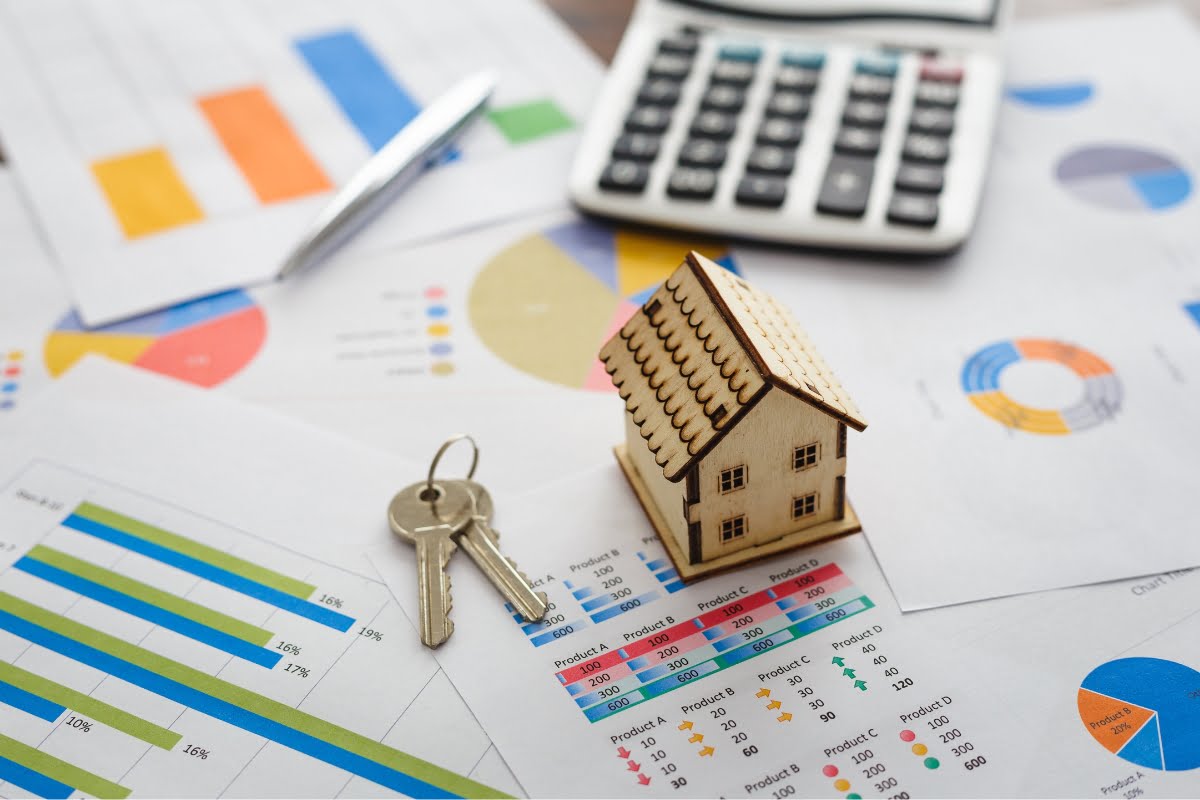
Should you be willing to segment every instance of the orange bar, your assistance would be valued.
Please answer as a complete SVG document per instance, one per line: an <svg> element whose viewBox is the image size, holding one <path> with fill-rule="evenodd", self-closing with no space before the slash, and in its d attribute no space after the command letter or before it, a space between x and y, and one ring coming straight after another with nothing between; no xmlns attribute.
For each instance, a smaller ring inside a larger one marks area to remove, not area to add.
<svg viewBox="0 0 1200 800"><path fill-rule="evenodd" d="M134 238L157 233L179 226L200 221L205 216L184 183L165 149L153 148L91 163L91 169L127 238Z"/></svg>
<svg viewBox="0 0 1200 800"><path fill-rule="evenodd" d="M331 182L296 135L288 121L261 88L253 87L205 97L198 101L199 107L261 202L268 203L284 201L332 189Z"/></svg>

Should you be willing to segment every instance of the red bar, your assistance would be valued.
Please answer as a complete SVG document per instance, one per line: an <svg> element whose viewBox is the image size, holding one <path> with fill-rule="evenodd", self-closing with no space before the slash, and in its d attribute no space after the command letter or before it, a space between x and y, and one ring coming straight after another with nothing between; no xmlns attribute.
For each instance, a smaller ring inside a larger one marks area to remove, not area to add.
<svg viewBox="0 0 1200 800"><path fill-rule="evenodd" d="M556 673L562 680L564 686L575 682L588 675L598 674L606 668L616 664L622 663L623 660L616 649L607 653L594 657Z"/></svg>
<svg viewBox="0 0 1200 800"><path fill-rule="evenodd" d="M695 620L688 620L634 641L622 648L629 659L638 657L656 648L665 646L697 633L703 629L695 624ZM660 639L664 636L668 638Z"/></svg>
<svg viewBox="0 0 1200 800"><path fill-rule="evenodd" d="M836 564L829 564L812 572L801 575L771 587L777 598L787 597L804 589L808 589L833 577L844 574Z"/></svg>

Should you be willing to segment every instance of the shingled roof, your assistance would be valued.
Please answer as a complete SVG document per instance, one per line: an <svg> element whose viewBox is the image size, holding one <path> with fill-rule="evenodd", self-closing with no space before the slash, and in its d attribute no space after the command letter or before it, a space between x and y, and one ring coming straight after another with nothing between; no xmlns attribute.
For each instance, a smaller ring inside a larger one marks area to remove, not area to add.
<svg viewBox="0 0 1200 800"><path fill-rule="evenodd" d="M678 481L774 385L860 431L866 427L866 421L789 312L736 275L694 251L603 348L599 355L647 444L669 480Z"/></svg>

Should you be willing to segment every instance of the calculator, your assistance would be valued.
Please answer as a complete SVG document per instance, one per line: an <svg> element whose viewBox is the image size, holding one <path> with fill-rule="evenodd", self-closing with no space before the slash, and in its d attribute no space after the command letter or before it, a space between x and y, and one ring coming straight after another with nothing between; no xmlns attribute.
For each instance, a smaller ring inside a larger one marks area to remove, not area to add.
<svg viewBox="0 0 1200 800"><path fill-rule="evenodd" d="M585 129L569 178L569 192L577 207L598 215L692 231L791 244L886 252L937 253L953 250L968 237L979 204L1002 87L1003 36L1010 10L1005 0L640 0Z"/></svg>

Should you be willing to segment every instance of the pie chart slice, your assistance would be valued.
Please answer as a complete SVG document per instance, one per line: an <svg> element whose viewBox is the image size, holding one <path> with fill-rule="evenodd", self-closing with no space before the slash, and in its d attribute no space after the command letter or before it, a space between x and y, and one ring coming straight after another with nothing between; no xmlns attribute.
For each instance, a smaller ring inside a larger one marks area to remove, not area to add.
<svg viewBox="0 0 1200 800"><path fill-rule="evenodd" d="M1153 658L1126 658L1108 662L1096 668L1082 682L1077 699L1080 716L1086 730L1101 746L1129 762L1155 770L1182 771L1200 768L1200 672L1177 662Z"/></svg>
<svg viewBox="0 0 1200 800"><path fill-rule="evenodd" d="M262 348L266 334L265 314L246 293L236 290L192 301L167 309L99 328L86 329L74 312L68 313L48 336L44 345L46 367L52 376L59 376L87 353L98 354L203 387L212 387L224 382L244 368Z"/></svg>
<svg viewBox="0 0 1200 800"><path fill-rule="evenodd" d="M478 274L468 296L468 315L478 336L496 356L526 374L570 388L607 392L615 391L597 356L602 344L620 328L647 298L680 264L689 250L695 250L736 272L736 267L726 247L684 237L665 236L616 229L586 221L573 221L521 239L492 258Z"/></svg>
<svg viewBox="0 0 1200 800"><path fill-rule="evenodd" d="M1009 86L1006 93L1010 99L1027 106L1043 109L1056 109L1073 107L1084 103L1091 99L1094 93L1094 86L1088 81L1070 81L1066 82Z"/></svg>
<svg viewBox="0 0 1200 800"><path fill-rule="evenodd" d="M1094 206L1125 212L1162 211L1181 204L1190 197L1193 187L1191 175L1174 160L1159 153L1135 147L1102 145L1085 147L1071 152L1060 160L1056 167L1056 178L1065 189L1079 200Z"/></svg>

